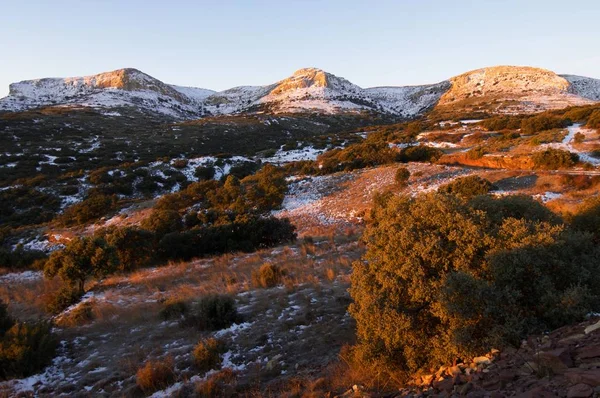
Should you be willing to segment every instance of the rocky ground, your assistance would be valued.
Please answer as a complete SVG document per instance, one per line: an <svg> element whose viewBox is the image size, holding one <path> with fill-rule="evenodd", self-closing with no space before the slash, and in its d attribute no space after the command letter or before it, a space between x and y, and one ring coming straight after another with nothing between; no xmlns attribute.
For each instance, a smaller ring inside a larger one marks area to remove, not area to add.
<svg viewBox="0 0 600 398"><path fill-rule="evenodd" d="M493 350L485 356L474 358L470 363L458 363L453 366L444 366L434 373L415 377L411 387L402 390L394 397L423 397L427 396L452 397L463 396L477 398L521 397L526 398L575 398L596 397L600 396L600 316L594 315L588 321L575 325L566 326L541 336L532 336L522 342L520 348L505 348L501 351ZM361 392L361 386L355 386L343 396L373 396Z"/></svg>

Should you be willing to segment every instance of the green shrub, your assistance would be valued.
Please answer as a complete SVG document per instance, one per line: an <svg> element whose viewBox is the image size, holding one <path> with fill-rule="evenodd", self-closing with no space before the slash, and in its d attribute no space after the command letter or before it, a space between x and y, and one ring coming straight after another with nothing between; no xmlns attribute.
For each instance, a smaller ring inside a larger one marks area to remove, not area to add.
<svg viewBox="0 0 600 398"><path fill-rule="evenodd" d="M201 181L205 180L209 180L213 179L215 175L215 171L214 166L200 166L195 169L195 173L194 174L196 178Z"/></svg>
<svg viewBox="0 0 600 398"><path fill-rule="evenodd" d="M115 249L106 243L104 239L97 237L84 237L74 239L68 243L64 249L53 252L44 267L44 275L48 278L52 278L58 275L64 282L77 289L83 295L86 280L93 277L98 278L108 275L116 270L119 264Z"/></svg>
<svg viewBox="0 0 600 398"><path fill-rule="evenodd" d="M438 160L444 154L440 149L422 145L417 146L412 146L402 149L400 156L400 160L404 162L434 162Z"/></svg>
<svg viewBox="0 0 600 398"><path fill-rule="evenodd" d="M47 256L44 252L36 250L27 250L23 248L23 245L18 245L14 250L10 250L4 247L0 247L0 266L11 269L23 269L32 268L34 269L41 264L43 264Z"/></svg>
<svg viewBox="0 0 600 398"><path fill-rule="evenodd" d="M575 214L571 216L570 223L575 230L593 234L596 240L600 242L600 198L596 197L592 197L584 201Z"/></svg>
<svg viewBox="0 0 600 398"><path fill-rule="evenodd" d="M8 307L4 302L0 300L0 337L2 337L6 331L10 329L14 323L14 321L10 316L8 312Z"/></svg>
<svg viewBox="0 0 600 398"><path fill-rule="evenodd" d="M154 242L155 238L152 232L135 227L125 227L119 228L115 226L98 230L94 235L105 240L107 244L115 250L119 265L117 269L124 272L132 271L149 264L152 259L154 250Z"/></svg>
<svg viewBox="0 0 600 398"><path fill-rule="evenodd" d="M184 325L193 326L201 330L218 330L226 328L239 320L239 317L234 299L230 296L226 295L212 295L203 298L198 302L194 309L186 314L184 321Z"/></svg>
<svg viewBox="0 0 600 398"><path fill-rule="evenodd" d="M598 109L592 112L589 116L586 125L587 128L596 129L600 129L600 110Z"/></svg>
<svg viewBox="0 0 600 398"><path fill-rule="evenodd" d="M81 326L87 324L95 319L94 308L94 301L87 301L80 304L67 313L63 315L57 319L57 325L62 327L67 326Z"/></svg>
<svg viewBox="0 0 600 398"><path fill-rule="evenodd" d="M101 194L97 194L89 197L82 201L67 208L62 215L58 217L59 224L66 226L81 225L98 219L105 215L114 208L115 202L115 198L111 196Z"/></svg>
<svg viewBox="0 0 600 398"><path fill-rule="evenodd" d="M564 224L539 220L549 218L537 211L529 212L524 208L524 197L505 205L506 198L477 199L477 208L453 196L436 194L423 195L413 198L389 195L377 196L364 236L367 251L363 260L355 263L352 278L351 294L354 300L349 310L357 323L358 343L364 359L391 369L417 370L475 356L506 344L520 345L522 337L581 320L585 314L600 309L600 247L592 240L592 235L571 230ZM531 207L535 206L533 199L529 199Z"/></svg>
<svg viewBox="0 0 600 398"><path fill-rule="evenodd" d="M281 283L281 281L286 272L279 267L279 266L268 263L264 263L259 269L252 272L252 282L255 287L269 288L274 287Z"/></svg>
<svg viewBox="0 0 600 398"><path fill-rule="evenodd" d="M567 151L559 149L550 148L545 150L535 152L532 156L535 169L554 170L573 167L579 160L579 156L577 154Z"/></svg>
<svg viewBox="0 0 600 398"><path fill-rule="evenodd" d="M188 160L186 159L176 159L172 162L171 166L177 169L182 169L188 166Z"/></svg>
<svg viewBox="0 0 600 398"><path fill-rule="evenodd" d="M476 175L470 176L458 178L449 183L439 187L438 192L442 193L455 195L467 200L480 195L486 195L492 188L491 182Z"/></svg>
<svg viewBox="0 0 600 398"><path fill-rule="evenodd" d="M59 314L67 308L81 301L83 294L78 288L67 284L64 286L55 293L50 295L45 305L45 309L48 313L53 314Z"/></svg>
<svg viewBox="0 0 600 398"><path fill-rule="evenodd" d="M161 310L159 315L163 320L167 320L175 318L180 318L186 314L188 310L186 303L182 301L167 301L164 306Z"/></svg>
<svg viewBox="0 0 600 398"><path fill-rule="evenodd" d="M45 367L50 364L55 354L57 346L57 340L51 332L51 325L43 322L33 324L23 323L15 323L5 332L0 340L0 380L26 377L40 371Z"/></svg>
<svg viewBox="0 0 600 398"><path fill-rule="evenodd" d="M141 222L141 227L146 230L151 232L160 237L172 232L179 231L182 229L183 225L182 219L178 212L173 210L155 210L150 215Z"/></svg>
<svg viewBox="0 0 600 398"><path fill-rule="evenodd" d="M197 369L202 372L206 372L210 370L219 370L221 363L221 354L225 351L224 344L220 341L214 338L208 338L200 341L194 348L192 355L194 359L194 363Z"/></svg>
<svg viewBox="0 0 600 398"><path fill-rule="evenodd" d="M479 146L473 148L466 152L467 159L476 160L483 158L486 153L487 155L487 150L483 147Z"/></svg>
<svg viewBox="0 0 600 398"><path fill-rule="evenodd" d="M396 170L395 177L395 183L401 186L406 186L410 177L410 171L405 167L401 167Z"/></svg>
<svg viewBox="0 0 600 398"><path fill-rule="evenodd" d="M542 131L549 130L557 128L563 128L567 127L570 123L561 117L555 116L551 116L544 114L531 117L522 120L521 125L521 129L523 133L527 134L531 134Z"/></svg>

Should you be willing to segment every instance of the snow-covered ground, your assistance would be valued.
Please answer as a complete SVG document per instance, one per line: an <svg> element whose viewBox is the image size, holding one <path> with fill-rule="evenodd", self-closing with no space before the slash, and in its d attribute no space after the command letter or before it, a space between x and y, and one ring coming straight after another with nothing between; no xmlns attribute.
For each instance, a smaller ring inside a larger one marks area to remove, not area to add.
<svg viewBox="0 0 600 398"><path fill-rule="evenodd" d="M574 138L577 133L581 133L585 135L593 135L597 133L593 130L584 128L579 124L574 124L568 127L567 126L568 133L560 143L549 143L540 145L540 149L543 150L547 148L551 148L564 150L572 152L577 154L582 162L586 162L595 165L600 165L600 159L590 156L588 152L583 152L575 148L573 145Z"/></svg>
<svg viewBox="0 0 600 398"><path fill-rule="evenodd" d="M303 148L291 150L283 150L283 145L273 156L266 158L261 160L266 163L281 164L297 161L312 160L316 160L319 155L326 151L323 149L316 149L312 146L308 146Z"/></svg>

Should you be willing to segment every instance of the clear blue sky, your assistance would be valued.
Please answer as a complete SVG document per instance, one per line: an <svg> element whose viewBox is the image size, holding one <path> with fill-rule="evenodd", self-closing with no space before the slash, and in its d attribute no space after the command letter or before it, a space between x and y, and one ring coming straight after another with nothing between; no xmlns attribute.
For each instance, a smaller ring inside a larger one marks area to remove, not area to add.
<svg viewBox="0 0 600 398"><path fill-rule="evenodd" d="M600 78L600 1L508 0L437 0L354 1L350 0L246 1L220 0L203 1L103 0L3 0L0 9L0 97L7 95L9 82L42 77L58 77L88 75L124 67L135 67L165 82L220 90L239 85L269 84L285 77L301 67L316 66L343 77L363 87L432 83L478 67L502 64L539 66L562 73L577 74Z"/></svg>

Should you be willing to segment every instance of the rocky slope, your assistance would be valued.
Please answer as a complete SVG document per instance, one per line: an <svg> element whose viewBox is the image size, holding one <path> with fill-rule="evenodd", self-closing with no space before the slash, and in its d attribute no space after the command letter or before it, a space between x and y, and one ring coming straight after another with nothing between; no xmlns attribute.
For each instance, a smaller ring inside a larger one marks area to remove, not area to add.
<svg viewBox="0 0 600 398"><path fill-rule="evenodd" d="M362 88L345 79L316 68L299 69L290 77L269 85L236 87L220 92L204 89L169 85L135 69L123 69L91 76L60 79L50 78L19 82L10 85L10 95L0 100L0 111L14 111L52 105L74 105L107 108L130 106L149 112L185 119L202 117L207 114L217 115L248 112L285 113L318 113L333 114L365 110L402 117L415 117L434 107L448 107L469 108L497 112L530 112L573 105L581 105L600 101L600 80L577 76L566 75L560 76L548 70L528 67L498 66L471 71L436 84L419 86Z"/></svg>
<svg viewBox="0 0 600 398"><path fill-rule="evenodd" d="M506 348L501 352L496 350L485 356L478 357L467 363L459 363L454 366L443 366L434 374L416 376L411 387L403 389L396 397L451 396L484 397L505 397L509 396L532 397L597 397L600 392L600 322L595 315L594 318L580 324L567 326L541 336L532 336L522 342L519 348Z"/></svg>

